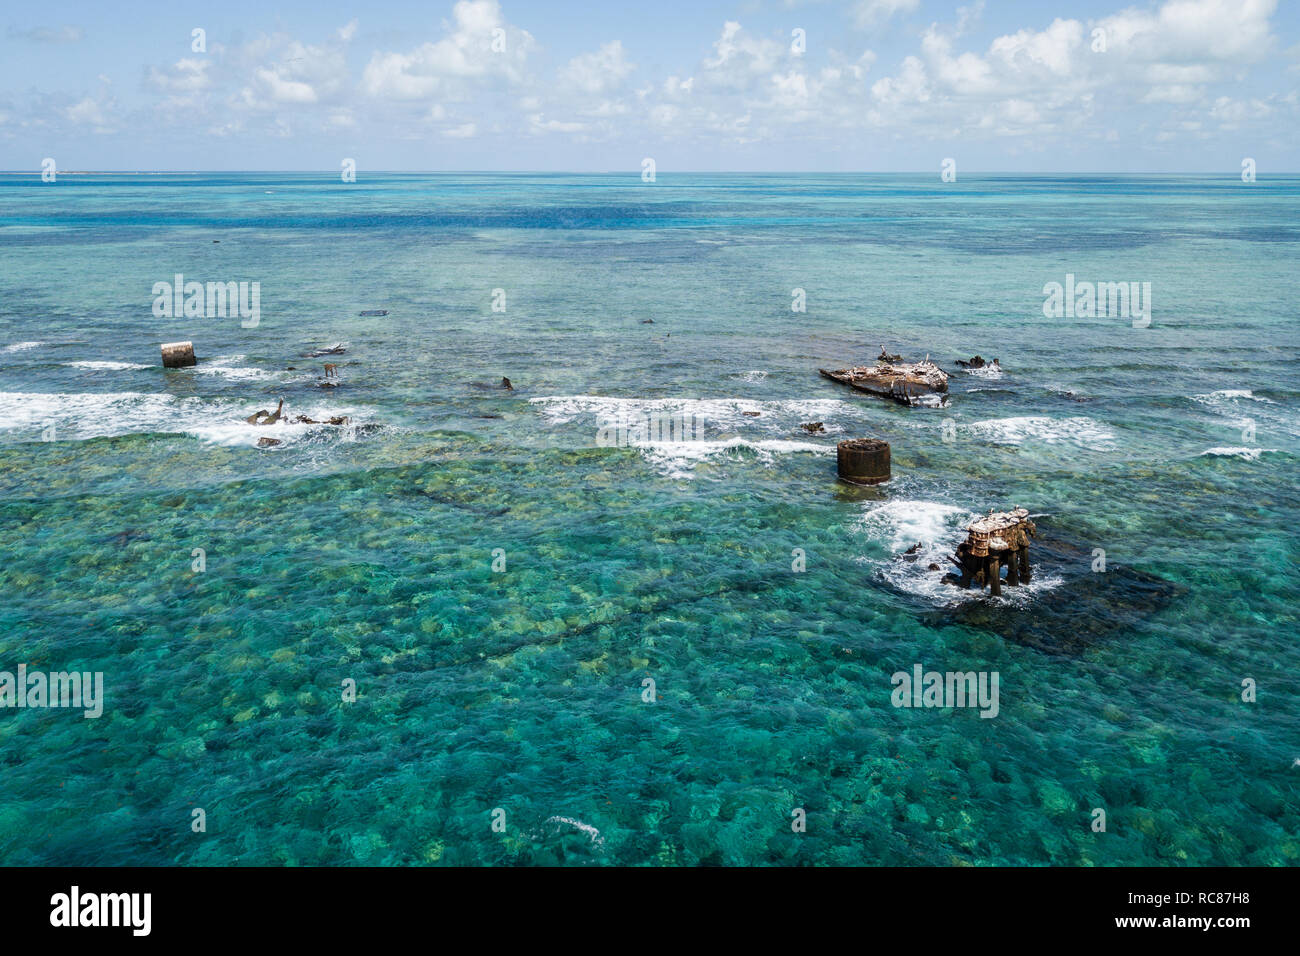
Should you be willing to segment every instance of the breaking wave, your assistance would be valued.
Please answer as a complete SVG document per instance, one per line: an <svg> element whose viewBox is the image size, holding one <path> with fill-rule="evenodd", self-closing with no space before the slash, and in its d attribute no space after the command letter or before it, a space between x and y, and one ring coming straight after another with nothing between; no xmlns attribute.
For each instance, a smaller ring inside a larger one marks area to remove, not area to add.
<svg viewBox="0 0 1300 956"><path fill-rule="evenodd" d="M1115 434L1106 426L1090 418L1080 416L1060 419L1043 416L1027 416L982 421L956 427L974 437L997 444L1018 445L1031 441L1047 444L1068 444L1096 451L1112 450L1115 446Z"/></svg>
<svg viewBox="0 0 1300 956"><path fill-rule="evenodd" d="M821 420L827 436L843 432L843 428L832 420L849 408L841 400L806 400L762 401L733 398L709 399L637 399L583 395L579 396L552 396L529 399L547 423L556 426L582 426L589 429L584 442L594 442L599 431L615 423L640 421L643 416L660 415L690 420L695 430L694 441L645 441L633 433L628 440L662 476L677 478L691 478L698 463L729 458L736 460L755 459L770 466L777 455L791 453L833 454L834 445L813 443L801 429L803 423Z"/></svg>
<svg viewBox="0 0 1300 956"><path fill-rule="evenodd" d="M64 363L64 366L86 370L111 371L146 370L152 367L143 364L114 361L75 361Z"/></svg>
<svg viewBox="0 0 1300 956"><path fill-rule="evenodd" d="M0 433L10 440L34 441L47 426L54 425L56 440L81 440L138 434L167 433L186 434L212 443L231 446L255 446L260 437L274 437L287 444L318 436L335 436L345 440L354 439L368 426L357 422L354 409L316 405L291 410L317 420L342 415L352 418L353 424L345 426L282 422L267 426L249 425L244 419L257 409L253 403L214 402L194 397L180 398L167 394L126 392L65 394L0 392Z"/></svg>
<svg viewBox="0 0 1300 956"><path fill-rule="evenodd" d="M1280 451L1275 448L1249 447L1213 447L1201 453L1201 457L1209 456L1214 457L1232 457L1251 462L1258 460L1262 454Z"/></svg>
<svg viewBox="0 0 1300 956"><path fill-rule="evenodd" d="M895 590L920 598L937 606L948 606L981 599L1021 606L1031 603L1035 597L1062 584L1064 579L1055 574L1036 573L1030 584L1014 588L1004 587L1001 598L993 598L976 587L966 591L945 582L944 577L953 569L949 557L966 537L965 525L979 516L963 508L934 501L903 499L868 507L853 527L855 531L884 546L891 554L883 560L862 557L863 562L874 565L879 578ZM921 546L911 554L905 553L916 544ZM931 570L931 565L937 565L939 570Z"/></svg>

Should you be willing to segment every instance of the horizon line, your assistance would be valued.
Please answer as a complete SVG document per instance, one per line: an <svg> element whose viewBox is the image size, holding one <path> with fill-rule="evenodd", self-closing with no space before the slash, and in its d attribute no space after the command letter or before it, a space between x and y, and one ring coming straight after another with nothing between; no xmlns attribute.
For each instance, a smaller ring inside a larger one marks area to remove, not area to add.
<svg viewBox="0 0 1300 956"><path fill-rule="evenodd" d="M1240 169L1210 170L1139 170L1119 171L1097 170L968 170L958 174L958 182L962 176L1200 176L1224 175L1240 179ZM385 169L363 170L370 174L436 175L441 174L470 175L627 175L640 177L640 170L634 167L623 169ZM150 175L173 174L197 175L212 174L286 174L339 176L339 170L323 169L57 169L56 175ZM656 175L911 175L937 176L936 170L777 170L751 169L699 170L675 169L666 171L657 171ZM42 169L0 170L0 176L42 176ZM1300 171L1278 170L1266 174L1273 176L1300 176Z"/></svg>

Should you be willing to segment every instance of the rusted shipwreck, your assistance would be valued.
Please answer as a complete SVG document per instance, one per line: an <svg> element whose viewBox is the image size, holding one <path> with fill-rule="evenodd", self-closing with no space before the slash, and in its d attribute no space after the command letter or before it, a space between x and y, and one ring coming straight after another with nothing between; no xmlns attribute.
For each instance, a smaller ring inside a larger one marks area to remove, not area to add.
<svg viewBox="0 0 1300 956"><path fill-rule="evenodd" d="M989 511L988 515L973 521L967 526L968 538L958 546L956 554L950 558L961 574L957 584L965 589L976 583L981 589L987 586L992 596L1000 596L1002 583L1001 570L1005 565L1007 586L1012 587L1030 583L1032 573L1028 550L1028 539L1036 535L1037 530L1026 509L1017 507L1010 511L1002 512Z"/></svg>
<svg viewBox="0 0 1300 956"><path fill-rule="evenodd" d="M836 370L819 369L820 374L860 391L890 399L906 405L940 405L945 401L948 388L948 375L927 357L924 361L912 363L880 360L874 365L865 365Z"/></svg>
<svg viewBox="0 0 1300 956"><path fill-rule="evenodd" d="M258 411L245 419L246 423L260 426L271 425L282 422L298 424L310 424L347 425L351 423L348 416L333 416L325 420L315 420L301 414L291 419L283 413L284 402L282 398L275 412L270 412L264 409Z"/></svg>

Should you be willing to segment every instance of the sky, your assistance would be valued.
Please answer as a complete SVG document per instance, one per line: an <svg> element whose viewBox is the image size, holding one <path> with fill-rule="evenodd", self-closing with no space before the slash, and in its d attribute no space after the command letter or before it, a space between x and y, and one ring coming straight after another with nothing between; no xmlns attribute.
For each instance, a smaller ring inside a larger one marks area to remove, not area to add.
<svg viewBox="0 0 1300 956"><path fill-rule="evenodd" d="M38 170L48 156L60 170L339 170L351 158L359 172L455 170L638 171L649 157L659 171L938 171L949 157L960 172L1235 172L1249 156L1259 175L1300 169L1300 0L1171 0L1126 4L1112 0L724 0L613 2L558 0L369 0L365 5L334 0L72 3L7 5L0 17L0 170Z"/></svg>

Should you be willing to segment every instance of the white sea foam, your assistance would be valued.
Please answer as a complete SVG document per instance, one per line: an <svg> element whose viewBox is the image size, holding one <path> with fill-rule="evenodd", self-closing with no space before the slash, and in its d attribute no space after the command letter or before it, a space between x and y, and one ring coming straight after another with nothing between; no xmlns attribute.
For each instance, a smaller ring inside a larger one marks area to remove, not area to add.
<svg viewBox="0 0 1300 956"><path fill-rule="evenodd" d="M634 420L647 415L680 416L693 422L699 430L695 441L655 442L629 440L662 475L678 478L692 478L692 468L701 462L729 457L738 460L754 458L765 465L771 465L776 455L791 453L832 453L835 446L800 440L802 423L821 420L828 435L844 431L832 418L850 409L840 399L764 401L733 398L707 399L640 399L582 395L578 396L551 396L529 399L549 425L588 429L586 441L594 441L599 429L608 423Z"/></svg>
<svg viewBox="0 0 1300 956"><path fill-rule="evenodd" d="M168 394L125 392L103 393L32 393L0 392L0 432L9 439L34 440L48 425L54 425L57 440L75 440L152 433L184 433L212 443L235 446L255 445L260 437L273 437L289 444L306 439L327 436L347 441L357 438L357 427L284 423L267 426L249 425L244 419L261 406L273 411L277 403L255 406L250 403L214 402L194 397L178 398ZM314 405L304 408L285 409L286 416L302 414L318 420L341 415L357 420L354 409Z"/></svg>
<svg viewBox="0 0 1300 956"><path fill-rule="evenodd" d="M1200 456L1227 457L1235 457L1250 462L1256 461L1262 454L1276 452L1280 450L1275 448L1249 447L1214 447L1202 452Z"/></svg>
<svg viewBox="0 0 1300 956"><path fill-rule="evenodd" d="M23 342L15 343L5 346L2 351L9 353L24 351L40 347L47 343L36 341L29 342Z"/></svg>
<svg viewBox="0 0 1300 956"><path fill-rule="evenodd" d="M87 370L117 371L136 370L147 370L152 366L142 364L113 361L74 361L63 363L69 367Z"/></svg>
<svg viewBox="0 0 1300 956"><path fill-rule="evenodd" d="M745 427L767 431L789 433L792 424L796 430L800 423L811 420L824 420L851 409L842 401L825 399L764 401L736 398L702 399L642 399L583 395L538 397L529 400L551 424L568 424L578 420L589 420L594 427L598 420L651 413L688 415L713 428L725 431Z"/></svg>
<svg viewBox="0 0 1300 956"><path fill-rule="evenodd" d="M582 833L588 837L593 845L599 846L603 845L604 841L596 827L571 817L561 816L552 816L543 821L547 824L554 825L556 834L564 826L570 827Z"/></svg>
<svg viewBox="0 0 1300 956"><path fill-rule="evenodd" d="M1266 397L1254 395L1252 390L1246 389L1224 389L1193 396L1194 400L1209 404L1218 404L1224 400L1241 399L1247 399L1270 404L1277 404Z"/></svg>
<svg viewBox="0 0 1300 956"><path fill-rule="evenodd" d="M1300 418L1292 407L1265 397L1256 395L1250 389L1223 389L1192 396L1193 400L1204 407L1217 418L1235 430L1243 431L1251 427L1260 440L1280 434L1300 438Z"/></svg>
<svg viewBox="0 0 1300 956"><path fill-rule="evenodd" d="M1037 573L1028 586L1003 589L1003 597L995 599L976 587L966 591L944 582L944 576L956 570L948 559L966 536L965 526L978 515L962 508L938 502L909 499L900 499L868 507L853 529L874 541L882 543L891 554L883 560L861 559L875 566L879 577L895 589L943 606L981 599L999 601L1019 606L1028 604L1037 596L1062 584L1060 575ZM917 543L922 546L912 555L903 554ZM938 565L940 570L929 570L932 564Z"/></svg>
<svg viewBox="0 0 1300 956"><path fill-rule="evenodd" d="M963 535L962 530L976 515L962 508L942 503L907 499L890 501L868 508L859 520L857 528L870 538L886 542L891 551L901 551L917 543L942 543L951 539L953 548Z"/></svg>
<svg viewBox="0 0 1300 956"><path fill-rule="evenodd" d="M763 370L751 370L732 376L748 383L757 383L768 377L768 372Z"/></svg>
<svg viewBox="0 0 1300 956"><path fill-rule="evenodd" d="M762 440L750 441L737 437L721 441L690 441L682 442L638 443L634 445L642 452L643 456L661 476L678 479L689 479L695 477L694 468L699 463L724 457L740 460L748 453L766 466L771 466L778 454L796 453L835 454L834 446L789 440Z"/></svg>
<svg viewBox="0 0 1300 956"><path fill-rule="evenodd" d="M1049 444L1070 444L1087 449L1100 451L1113 449L1115 436L1109 427L1083 416L1059 419L1043 416L1027 416L981 421L957 427L973 437L999 444L1020 445L1029 440Z"/></svg>
<svg viewBox="0 0 1300 956"><path fill-rule="evenodd" d="M964 371L969 375L978 378L989 380L997 380L1004 377L1004 373L1000 366L995 366L990 364L979 368L968 368Z"/></svg>
<svg viewBox="0 0 1300 956"><path fill-rule="evenodd" d="M264 381L285 378L284 370L270 370L247 366L242 364L247 359L243 354L233 356L221 356L202 361L192 367L192 371L199 374L218 376L234 381Z"/></svg>

